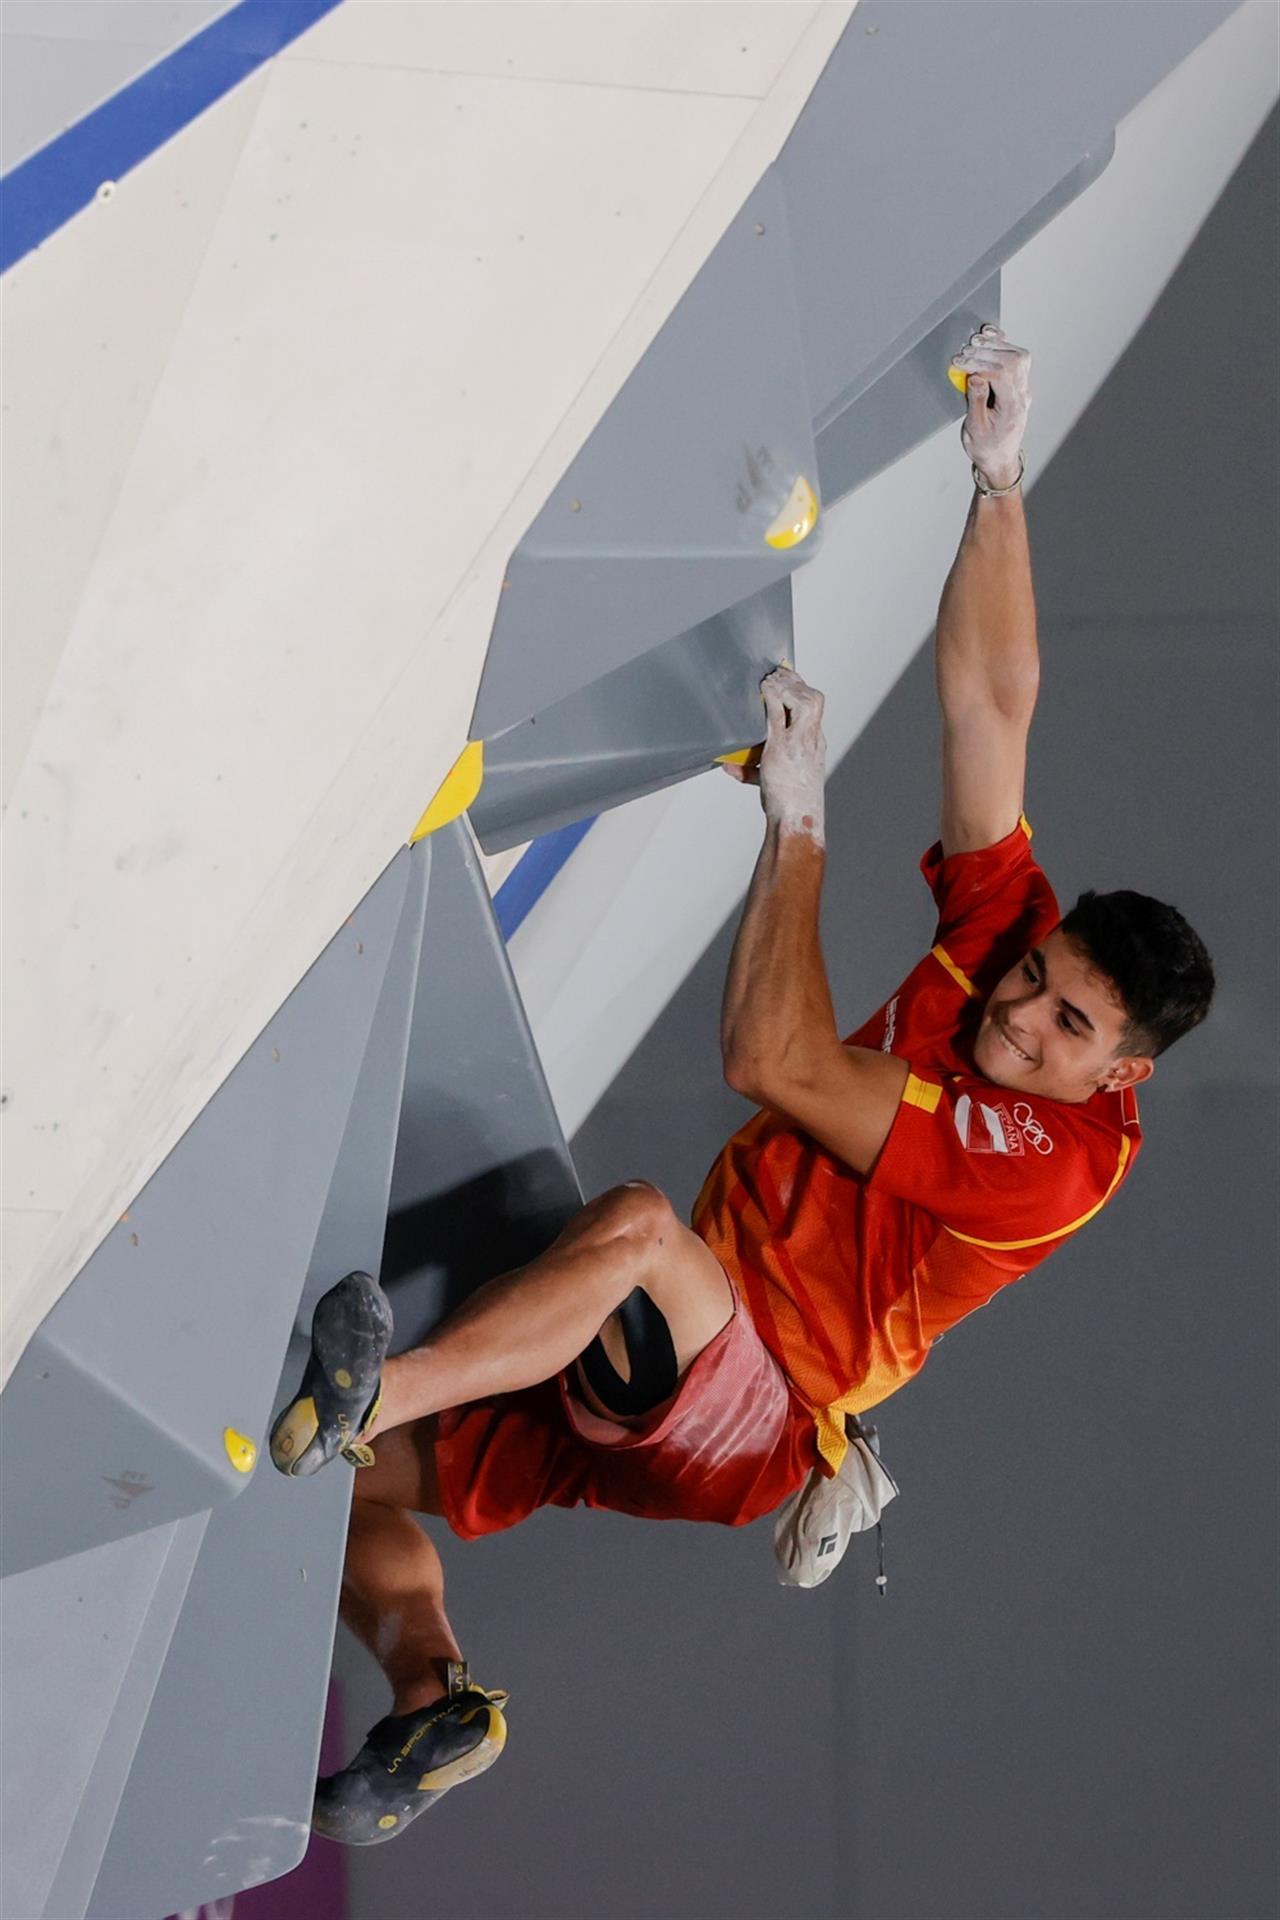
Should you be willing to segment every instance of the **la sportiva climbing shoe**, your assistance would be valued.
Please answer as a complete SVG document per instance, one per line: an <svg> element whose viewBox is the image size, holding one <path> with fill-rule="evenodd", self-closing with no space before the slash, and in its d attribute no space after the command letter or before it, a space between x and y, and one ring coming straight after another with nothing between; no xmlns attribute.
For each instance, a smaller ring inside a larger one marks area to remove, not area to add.
<svg viewBox="0 0 1280 1920"><path fill-rule="evenodd" d="M373 1465L373 1452L360 1438L372 1423L380 1403L381 1370L394 1328L390 1304L375 1278L359 1270L348 1275L322 1296L316 1307L311 1330L311 1351L297 1394L275 1421L269 1441L273 1464L287 1476L310 1476L340 1453L356 1466Z"/></svg>
<svg viewBox="0 0 1280 1920"><path fill-rule="evenodd" d="M346 1769L318 1781L312 1816L312 1828L327 1838L349 1845L375 1845L393 1838L452 1787L487 1770L502 1752L508 1731L502 1710L510 1696L503 1690L486 1691L472 1685L466 1663L451 1663L449 1696L416 1712L384 1718L371 1729L363 1746Z"/></svg>

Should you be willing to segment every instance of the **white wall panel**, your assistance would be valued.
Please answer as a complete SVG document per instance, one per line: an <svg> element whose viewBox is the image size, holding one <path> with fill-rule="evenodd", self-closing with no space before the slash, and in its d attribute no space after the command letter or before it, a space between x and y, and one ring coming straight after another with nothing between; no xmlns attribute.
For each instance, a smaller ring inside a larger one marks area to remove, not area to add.
<svg viewBox="0 0 1280 1920"><path fill-rule="evenodd" d="M310 31L283 56L287 59L371 63L429 71L758 98L768 93L798 41L822 9L803 0L775 0L774 4L738 4L735 0L553 0L348 0Z"/></svg>
<svg viewBox="0 0 1280 1920"><path fill-rule="evenodd" d="M143 48L154 54L175 47L226 11L239 0L0 0L0 30L6 33L81 42L90 41Z"/></svg>
<svg viewBox="0 0 1280 1920"><path fill-rule="evenodd" d="M6 803L21 769L34 728L186 309L267 79L261 69L139 169L111 199L93 203L61 233L11 268L0 283L5 458L0 464L5 560L0 587L5 646L3 777Z"/></svg>

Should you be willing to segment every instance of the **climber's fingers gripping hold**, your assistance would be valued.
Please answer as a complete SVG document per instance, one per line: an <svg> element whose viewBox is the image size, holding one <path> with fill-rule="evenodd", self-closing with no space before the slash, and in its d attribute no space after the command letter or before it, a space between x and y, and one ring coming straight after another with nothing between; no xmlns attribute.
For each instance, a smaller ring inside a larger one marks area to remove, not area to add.
<svg viewBox="0 0 1280 1920"><path fill-rule="evenodd" d="M962 442L969 457L992 486L1005 486L1015 479L1031 403L1030 382L1031 353L1009 343L1001 329L990 324L972 334L966 346L953 357L953 365L967 375L967 413L961 429Z"/></svg>
<svg viewBox="0 0 1280 1920"><path fill-rule="evenodd" d="M824 696L788 667L779 667L760 684L767 717L767 736L758 766L762 803L767 819L785 833L801 833L823 844L824 832L825 739L822 728Z"/></svg>
<svg viewBox="0 0 1280 1920"><path fill-rule="evenodd" d="M751 749L745 762L722 762L724 772L740 783L760 786L760 761L763 749L760 745Z"/></svg>

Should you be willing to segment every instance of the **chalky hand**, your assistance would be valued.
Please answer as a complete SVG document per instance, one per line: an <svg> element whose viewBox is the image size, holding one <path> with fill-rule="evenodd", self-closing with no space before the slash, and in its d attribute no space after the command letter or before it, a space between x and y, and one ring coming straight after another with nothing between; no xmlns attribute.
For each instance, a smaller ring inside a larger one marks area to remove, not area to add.
<svg viewBox="0 0 1280 1920"><path fill-rule="evenodd" d="M1004 487L1017 480L1019 459L1031 403L1029 379L1031 362L1029 351L1010 344L1000 328L990 324L973 333L965 347L953 357L952 365L967 376L968 410L960 432L965 451L991 487Z"/></svg>
<svg viewBox="0 0 1280 1920"><path fill-rule="evenodd" d="M761 689L767 716L767 735L759 761L744 767L730 765L725 768L735 779L760 786L762 804L767 820L782 832L802 834L824 845L825 738L821 726L825 697L791 668L779 667L762 680Z"/></svg>

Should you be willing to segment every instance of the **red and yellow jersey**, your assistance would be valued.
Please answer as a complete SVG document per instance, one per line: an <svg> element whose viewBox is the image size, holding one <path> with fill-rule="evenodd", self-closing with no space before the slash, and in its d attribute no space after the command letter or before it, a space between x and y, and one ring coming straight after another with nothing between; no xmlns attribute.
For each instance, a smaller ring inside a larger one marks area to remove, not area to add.
<svg viewBox="0 0 1280 1920"><path fill-rule="evenodd" d="M860 1175L768 1108L759 1112L727 1143L709 1173L693 1209L692 1224L735 1279L761 1336L817 1419L819 1451L834 1470L844 1452L844 1415L880 1403L921 1369L934 1339L1052 1252L1110 1200L1133 1164L1142 1138L1133 1090L1097 1094L1081 1105L1021 1096L977 1076L971 1048L986 1000L1003 977L1062 918L1053 892L1032 854L1026 821L995 846L946 858L936 844L920 863L939 910L936 943L890 1000L843 1043L895 1053L912 1067L885 1146L869 1175Z"/></svg>

